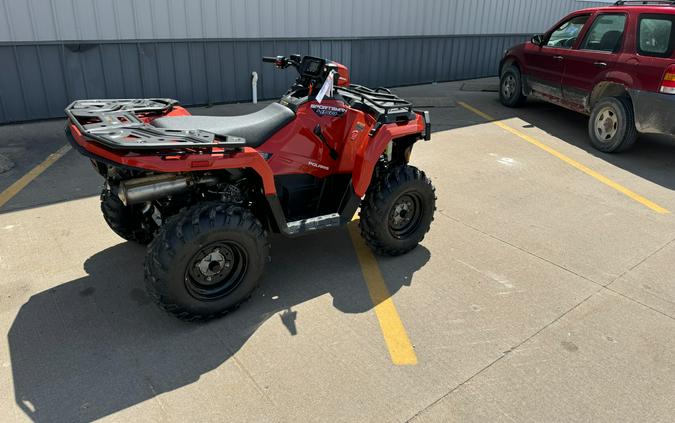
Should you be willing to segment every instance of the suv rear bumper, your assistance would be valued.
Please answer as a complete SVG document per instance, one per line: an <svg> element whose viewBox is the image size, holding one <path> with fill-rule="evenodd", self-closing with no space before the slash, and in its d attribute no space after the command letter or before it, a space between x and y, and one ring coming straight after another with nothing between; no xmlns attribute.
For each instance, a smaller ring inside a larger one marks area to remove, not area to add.
<svg viewBox="0 0 675 423"><path fill-rule="evenodd" d="M635 114L635 122L637 130L642 133L653 133L660 134L675 135L675 95L664 94L638 90L629 90L633 102Z"/></svg>

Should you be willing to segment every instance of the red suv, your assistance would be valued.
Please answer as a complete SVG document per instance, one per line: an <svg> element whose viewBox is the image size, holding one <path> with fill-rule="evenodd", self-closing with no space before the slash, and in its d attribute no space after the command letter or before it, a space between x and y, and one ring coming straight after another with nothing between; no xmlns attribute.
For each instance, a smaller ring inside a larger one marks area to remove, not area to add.
<svg viewBox="0 0 675 423"><path fill-rule="evenodd" d="M571 13L543 35L535 35L530 42L508 49L500 63L500 101L508 107L522 106L529 95L583 113L590 115L588 130L593 146L604 152L624 151L633 145L639 133L654 133L675 135L675 1L618 1L612 6L584 9Z"/></svg>

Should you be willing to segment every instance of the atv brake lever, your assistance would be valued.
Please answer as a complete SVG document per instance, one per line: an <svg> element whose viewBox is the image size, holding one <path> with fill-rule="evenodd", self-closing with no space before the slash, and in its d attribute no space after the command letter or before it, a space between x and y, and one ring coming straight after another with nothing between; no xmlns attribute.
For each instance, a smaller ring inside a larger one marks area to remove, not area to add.
<svg viewBox="0 0 675 423"><path fill-rule="evenodd" d="M321 127L318 123L317 125L314 129L314 133L324 144L328 149L329 151L330 156L333 160L337 160L338 156L338 155L337 151L332 148L328 143L322 133Z"/></svg>

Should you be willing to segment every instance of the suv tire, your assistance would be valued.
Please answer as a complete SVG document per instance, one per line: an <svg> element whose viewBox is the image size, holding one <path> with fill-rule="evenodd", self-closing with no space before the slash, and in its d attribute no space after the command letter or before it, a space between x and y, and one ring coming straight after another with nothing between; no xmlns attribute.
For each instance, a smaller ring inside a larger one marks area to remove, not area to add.
<svg viewBox="0 0 675 423"><path fill-rule="evenodd" d="M238 307L249 298L256 287L269 259L269 245L267 232L257 218L245 207L214 202L207 202L184 210L173 217L162 227L148 248L145 263L145 281L149 296L164 310L185 321L207 320L222 316Z"/></svg>
<svg viewBox="0 0 675 423"><path fill-rule="evenodd" d="M415 248L423 239L430 227L436 209L435 204L436 200L434 187L424 173L415 167L407 165L400 165L379 174L378 178L373 180L361 205L360 218L361 235L372 250L380 255L397 256L408 252Z"/></svg>
<svg viewBox="0 0 675 423"><path fill-rule="evenodd" d="M625 151L633 146L637 139L638 134L635 125L634 113L631 101L626 97L609 97L599 100L593 107L588 126L588 130L591 143L595 148L603 152L609 153Z"/></svg>
<svg viewBox="0 0 675 423"><path fill-rule="evenodd" d="M508 107L518 107L522 106L526 103L527 97L523 94L522 77L518 67L512 65L504 69L500 78L499 97L502 104Z"/></svg>

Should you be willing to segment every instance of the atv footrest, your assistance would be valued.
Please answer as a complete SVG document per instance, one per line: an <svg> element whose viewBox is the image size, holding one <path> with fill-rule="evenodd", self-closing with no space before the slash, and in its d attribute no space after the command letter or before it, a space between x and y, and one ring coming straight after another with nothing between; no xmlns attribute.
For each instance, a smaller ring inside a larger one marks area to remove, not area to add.
<svg viewBox="0 0 675 423"><path fill-rule="evenodd" d="M287 225L288 235L296 235L307 232L341 226L340 215L336 213L290 222Z"/></svg>

